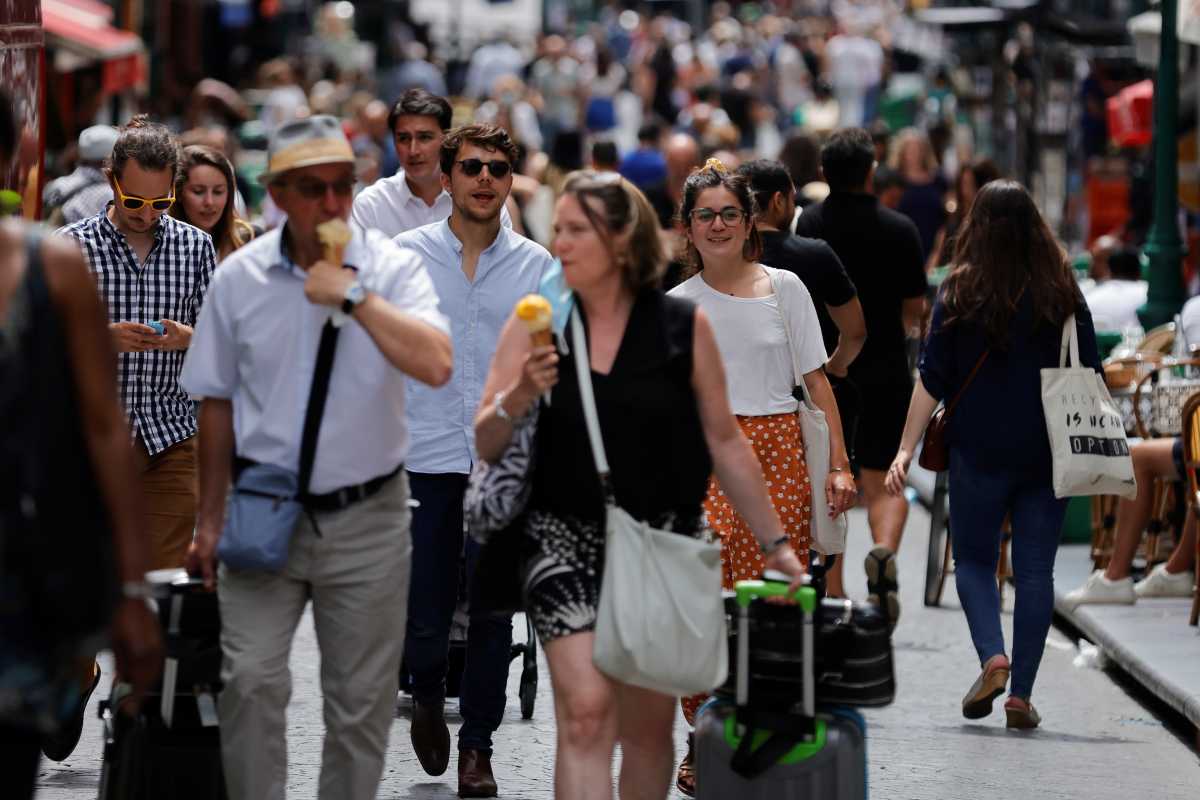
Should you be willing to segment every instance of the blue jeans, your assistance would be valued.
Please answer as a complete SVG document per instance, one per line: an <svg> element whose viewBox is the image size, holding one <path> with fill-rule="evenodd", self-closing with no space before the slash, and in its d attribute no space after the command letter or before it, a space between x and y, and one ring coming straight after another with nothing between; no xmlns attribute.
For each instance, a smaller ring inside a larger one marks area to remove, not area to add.
<svg viewBox="0 0 1200 800"><path fill-rule="evenodd" d="M445 698L450 629L459 594L460 563L464 548L463 502L468 476L460 474L422 474L409 472L412 497L421 504L413 510L412 525L413 557L405 656L413 683L413 698L419 703L440 707ZM470 615L466 657L459 702L463 723L459 733L459 749L491 751L493 734L503 719L512 636L512 619L490 614ZM466 536L467 583L469 587L481 546Z"/></svg>
<svg viewBox="0 0 1200 800"><path fill-rule="evenodd" d="M949 488L951 531L957 588L981 665L995 655L1006 653L1000 619L1000 599L996 576L1002 527L1006 514L1011 514L1011 558L1016 587L1010 693L1025 700L1030 697L1053 614L1053 572L1067 501L1055 499L1051 486L1030 482L1021 475L989 470L968 462L957 449L951 448Z"/></svg>

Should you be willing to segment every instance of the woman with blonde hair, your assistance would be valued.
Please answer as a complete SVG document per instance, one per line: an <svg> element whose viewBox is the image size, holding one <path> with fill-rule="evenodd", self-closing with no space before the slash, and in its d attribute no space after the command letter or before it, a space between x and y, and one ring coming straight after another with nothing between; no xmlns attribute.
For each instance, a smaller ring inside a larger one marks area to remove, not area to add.
<svg viewBox="0 0 1200 800"><path fill-rule="evenodd" d="M191 145L184 148L175 187L177 202L172 206L170 214L210 234L217 252L218 263L234 251L254 238L255 232L251 225L237 215L234 209L234 199L236 195L236 181L232 165L226 157L214 148L204 145Z"/></svg>
<svg viewBox="0 0 1200 800"><path fill-rule="evenodd" d="M836 401L824 370L827 358L817 313L806 286L794 273L759 264L763 244L756 223L756 208L748 177L728 172L718 160L713 159L686 180L680 214L688 241L691 276L669 293L693 301L710 319L728 376L729 405L756 456L758 471L763 475L776 512L784 524L788 544L801 562L807 563L814 514L838 515L852 506L856 495ZM766 564L753 536L754 525L731 505L724 477L719 474L710 482L704 504L709 524L721 540L724 589L732 589L736 581L759 578ZM794 392L798 373L810 397L827 416L830 433L831 470L824 486L810 485ZM677 778L677 785L686 795L694 793L690 746ZM705 695L684 700L684 717L692 724Z"/></svg>
<svg viewBox="0 0 1200 800"><path fill-rule="evenodd" d="M707 314L688 301L664 295L658 287L665 264L655 211L634 185L614 174L576 172L568 176L555 208L553 247L587 333L588 356L601 435L611 469L611 489L619 506L650 525L695 538L706 534L702 506L710 473L716 473L732 503L750 523L768 567L798 579L804 570L772 505L755 455L730 411L720 353ZM476 418L476 452L485 462L498 459L512 438L515 425L547 391L552 401L539 412L535 463L523 537L524 599L546 653L553 681L557 725L556 798L612 798L612 754L618 742L622 745L621 797L666 798L672 772L675 698L616 681L599 671L592 660L599 595L605 560L605 501L593 459L573 354L558 355L553 346L533 347L524 325L513 318L503 332L483 393L487 399Z"/></svg>
<svg viewBox="0 0 1200 800"><path fill-rule="evenodd" d="M948 189L946 181L941 174L938 160L928 135L912 127L902 130L893 140L888 166L900 174L906 185L897 210L911 219L917 227L922 245L922 258L927 259L933 248L936 237L946 218L945 201Z"/></svg>

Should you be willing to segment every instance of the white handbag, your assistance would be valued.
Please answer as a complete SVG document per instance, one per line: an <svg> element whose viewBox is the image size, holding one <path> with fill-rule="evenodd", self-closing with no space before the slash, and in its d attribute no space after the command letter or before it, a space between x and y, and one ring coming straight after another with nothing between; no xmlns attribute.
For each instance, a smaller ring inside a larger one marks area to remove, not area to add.
<svg viewBox="0 0 1200 800"><path fill-rule="evenodd" d="M722 599L720 545L673 532L656 529L632 516L616 505L592 387L588 348L578 312L571 315L571 325L577 376L592 452L606 499L606 550L592 660L598 669L614 680L674 696L687 696L712 690L726 680L728 669L726 618Z"/></svg>
<svg viewBox="0 0 1200 800"><path fill-rule="evenodd" d="M801 388L804 400L799 403L798 416L804 444L806 463L812 494L810 506L812 510L811 530L813 549L824 555L844 553L848 530L848 522L844 513L832 518L827 514L824 494L830 466L830 451L829 428L825 413L813 403L798 362L798 352L793 343L788 311L781 288L780 271L772 270L769 274L781 316L793 367L793 383Z"/></svg>
<svg viewBox="0 0 1200 800"><path fill-rule="evenodd" d="M1053 488L1057 498L1098 495L1115 495L1128 498L1136 497L1137 489L1130 453L1120 410L1111 398L1103 379L1095 370L1082 366L1079 357L1078 332L1073 314L1064 323L1060 351L1060 367L1041 369L1042 399L1053 462Z"/></svg>

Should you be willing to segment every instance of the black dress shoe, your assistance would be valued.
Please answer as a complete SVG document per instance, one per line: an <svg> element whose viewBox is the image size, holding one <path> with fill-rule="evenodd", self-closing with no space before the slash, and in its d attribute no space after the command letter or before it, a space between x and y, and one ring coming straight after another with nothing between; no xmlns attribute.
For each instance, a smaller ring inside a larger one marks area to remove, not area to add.
<svg viewBox="0 0 1200 800"><path fill-rule="evenodd" d="M458 795L462 798L487 798L497 796L498 788L491 769L490 756L486 751L474 750L460 750L459 757L459 786Z"/></svg>
<svg viewBox="0 0 1200 800"><path fill-rule="evenodd" d="M98 663L93 663L93 680L90 687L83 692L70 718L53 734L45 736L42 740L42 752L50 760L60 762L68 758L76 747L80 739L86 710L90 698L100 682L101 671Z"/></svg>
<svg viewBox="0 0 1200 800"><path fill-rule="evenodd" d="M410 732L410 736L413 748L423 769L431 776L440 776L447 770L450 750L450 734L443 715L443 710L440 704L436 706L423 704L414 700Z"/></svg>

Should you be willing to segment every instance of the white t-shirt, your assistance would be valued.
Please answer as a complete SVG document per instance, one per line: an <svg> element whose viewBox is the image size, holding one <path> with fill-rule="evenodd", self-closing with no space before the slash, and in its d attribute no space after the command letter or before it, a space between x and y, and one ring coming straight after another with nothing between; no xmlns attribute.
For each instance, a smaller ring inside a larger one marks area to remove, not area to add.
<svg viewBox="0 0 1200 800"><path fill-rule="evenodd" d="M1135 281L1116 279L1111 279L1099 283L1085 294L1085 299L1093 319L1095 330L1099 332L1122 332L1128 327L1141 327L1136 311L1147 302L1148 283L1144 281Z"/></svg>
<svg viewBox="0 0 1200 800"><path fill-rule="evenodd" d="M792 394L795 383L792 357L777 296L750 298L733 297L717 291L704 282L702 272L675 287L669 294L690 299L703 309L712 324L724 365L731 409L736 415L759 416L795 412L799 406ZM787 293L786 304L793 316L788 321L793 345L797 348L801 373L805 374L823 366L827 359L817 314L808 290L795 274L762 266L769 274L780 272L780 293Z"/></svg>

